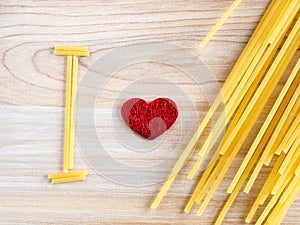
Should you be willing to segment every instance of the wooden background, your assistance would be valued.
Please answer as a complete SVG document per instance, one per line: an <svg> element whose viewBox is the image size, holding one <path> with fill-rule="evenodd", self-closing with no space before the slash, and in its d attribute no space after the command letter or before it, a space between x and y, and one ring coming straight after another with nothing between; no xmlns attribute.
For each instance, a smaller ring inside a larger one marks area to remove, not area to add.
<svg viewBox="0 0 300 225"><path fill-rule="evenodd" d="M182 210L192 191L195 182L187 181L186 176L196 158L191 159L178 178L157 210L150 210L149 206L161 187L161 183L140 187L127 187L108 180L97 174L84 160L77 147L75 169L88 169L90 174L85 182L56 185L51 185L45 175L61 171L62 163L64 107L65 58L53 56L53 48L55 44L86 45L91 48L91 57L80 59L80 79L85 74L90 66L102 55L118 47L133 44L160 41L174 43L199 55L212 71L218 83L222 85L268 5L269 0L245 0L205 49L199 49L198 44L231 4L233 0L169 0L165 1L153 0L142 1L138 0L113 1L109 0L94 1L84 0L57 1L38 0L24 0L20 1L2 0L0 4L0 55L1 59L0 76L0 224L196 224L213 224L216 216L227 197L225 190L234 174L282 85L282 80L277 89L234 164L203 216L198 218L195 214L196 209L189 215L185 215ZM109 92L115 93L123 77L129 85L134 79L134 75L152 71L165 72L167 77L172 76L180 81L182 87L195 103L200 119L207 109L208 105L204 98L187 78L181 77L180 73L161 65L134 66L120 73L115 82L106 87L107 95L103 95L97 105L98 110L109 110L112 104L112 98ZM253 190L249 195L241 193L229 213L223 224L244 224L243 220L268 173L269 169L265 168ZM292 206L284 220L284 224L300 224L300 198ZM143 164L148 159L140 159L132 156L129 161ZM122 159L122 149L114 149L118 156ZM106 132L101 126L96 128L101 134ZM167 174L168 170L161 173Z"/></svg>

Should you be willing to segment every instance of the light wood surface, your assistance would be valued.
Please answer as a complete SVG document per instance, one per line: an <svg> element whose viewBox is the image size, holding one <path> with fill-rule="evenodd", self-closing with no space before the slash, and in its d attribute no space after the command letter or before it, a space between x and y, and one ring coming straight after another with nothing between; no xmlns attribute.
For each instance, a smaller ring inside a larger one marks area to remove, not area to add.
<svg viewBox="0 0 300 225"><path fill-rule="evenodd" d="M97 59L115 48L127 45L160 41L174 43L199 55L212 71L218 83L222 85L261 17L269 2L268 0L245 0L238 8L205 49L199 49L198 44L231 4L232 0L179 0L173 1L146 0L105 1L73 0L68 1L26 0L19 1L3 0L0 3L0 55L1 59L0 76L0 224L201 224L212 224L227 197L226 189L254 137L271 107L284 82L280 82L276 91L256 125L229 173L202 217L197 217L195 207L190 215L183 214L183 208L194 187L194 181L188 181L186 177L196 158L192 157L177 179L158 209L153 211L148 208L161 187L162 183L140 187L125 186L104 178L89 166L80 152L78 145L75 155L75 170L88 170L90 174L85 182L56 185L52 185L47 179L48 174L62 171L65 74L65 58L52 55L55 44L90 46L91 56L87 58L80 58L79 75L80 80ZM106 138L107 147L115 157L133 165L151 165L149 158L141 157L109 144L111 136L110 120L119 120L111 117L111 109L118 92L136 79L142 78L144 74L159 73L167 79L173 79L185 92L192 99L200 119L209 107L204 95L193 84L190 79L172 68L158 64L145 63L141 65L134 65L118 72L112 81L108 83L96 104L99 115L107 116L103 118L97 116L95 123L98 132ZM245 224L244 219L270 169L265 167L254 189L248 196L241 192L223 224ZM287 214L283 224L300 224L300 199L298 198ZM165 148L166 152L179 144L171 139L180 127L176 127L166 134L169 141ZM167 176L168 171L164 168L159 175ZM210 92L210 97L216 96L216 92ZM165 153L160 152L159 157L163 158ZM174 163L175 158L170 160L170 164Z"/></svg>

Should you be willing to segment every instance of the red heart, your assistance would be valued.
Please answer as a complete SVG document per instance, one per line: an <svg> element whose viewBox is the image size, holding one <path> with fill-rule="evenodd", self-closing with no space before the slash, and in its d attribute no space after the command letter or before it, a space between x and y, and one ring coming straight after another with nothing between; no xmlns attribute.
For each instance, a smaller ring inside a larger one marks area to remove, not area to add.
<svg viewBox="0 0 300 225"><path fill-rule="evenodd" d="M161 135L173 125L177 118L178 112L176 104L171 100L167 98L159 98L152 101L148 103L142 99L138 98L133 98L126 101L121 108L121 112L123 119L133 131L148 139L153 139Z"/></svg>

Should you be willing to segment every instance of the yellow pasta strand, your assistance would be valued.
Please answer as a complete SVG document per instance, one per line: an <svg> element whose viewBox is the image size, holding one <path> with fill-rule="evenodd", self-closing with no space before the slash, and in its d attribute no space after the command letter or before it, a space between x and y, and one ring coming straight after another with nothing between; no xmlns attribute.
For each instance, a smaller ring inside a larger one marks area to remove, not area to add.
<svg viewBox="0 0 300 225"><path fill-rule="evenodd" d="M57 179L71 177L80 177L88 175L88 172L86 171L80 171L76 172L70 172L66 173L52 174L48 175L48 179Z"/></svg>
<svg viewBox="0 0 300 225"><path fill-rule="evenodd" d="M280 192L273 196L270 201L267 205L262 213L258 219L255 224L257 225L261 225L263 222L267 217L272 209L276 204L280 196L280 195L284 188L284 186L282 187L281 188ZM285 180L286 185L290 180Z"/></svg>
<svg viewBox="0 0 300 225"><path fill-rule="evenodd" d="M72 67L73 63L72 60L72 56L68 56L67 59L67 63L66 82L66 88L65 107L65 119L64 138L64 164L63 169L65 173L67 173L69 169L69 162L70 140L70 124L71 104L71 100L72 80Z"/></svg>
<svg viewBox="0 0 300 225"><path fill-rule="evenodd" d="M202 195L201 193L203 186L208 179L210 176L211 178L211 171L213 170L214 166L218 160L219 156L218 152L215 152L214 156L213 157L208 166L204 172L193 193L186 206L184 210L186 212L184 213L189 213L194 203L198 197Z"/></svg>
<svg viewBox="0 0 300 225"><path fill-rule="evenodd" d="M90 55L89 52L71 51L55 51L55 55L66 56L66 55L71 56L86 56L86 57Z"/></svg>
<svg viewBox="0 0 300 225"><path fill-rule="evenodd" d="M292 167L290 168L291 170L283 174L277 174L279 175L277 181L275 183L271 192L272 195L275 195L282 192L282 189L286 187L287 183L287 181L291 180L293 178L295 169L297 168L298 164L295 164L295 162L292 162ZM299 159L298 162L300 162Z"/></svg>
<svg viewBox="0 0 300 225"><path fill-rule="evenodd" d="M86 176L73 176L69 177L56 179L52 179L52 184L66 183L69 182L81 181L86 180Z"/></svg>
<svg viewBox="0 0 300 225"><path fill-rule="evenodd" d="M287 132L279 146L277 152L276 150L276 155L280 154L282 151L286 153L288 152L290 148L292 143L293 143L297 136L295 133L295 131L300 129L299 127L300 125L300 115L298 112L296 118L290 127Z"/></svg>
<svg viewBox="0 0 300 225"><path fill-rule="evenodd" d="M55 51L72 51L85 52L89 52L89 48L86 46L70 46L56 45L55 47Z"/></svg>
<svg viewBox="0 0 300 225"><path fill-rule="evenodd" d="M219 186L227 171L230 165L230 162L226 162L225 166L222 169L220 173L217 178L213 184L213 185L205 199L201 205L197 213L197 215L202 215L208 204L213 196L215 192Z"/></svg>
<svg viewBox="0 0 300 225"><path fill-rule="evenodd" d="M299 165L295 172L295 174L296 176L300 176L300 165Z"/></svg>
<svg viewBox="0 0 300 225"><path fill-rule="evenodd" d="M287 200L283 203L279 202L273 210L269 217L268 217L267 221L271 224L275 224L275 222L279 222L280 223L281 221L288 209L295 200L300 193L300 184L294 189L293 189L292 193L289 193L289 196Z"/></svg>
<svg viewBox="0 0 300 225"><path fill-rule="evenodd" d="M233 3L225 13L220 19L214 26L212 29L200 44L200 47L202 48L206 47L205 46L210 40L214 35L226 21L229 17L242 1L243 0L235 0Z"/></svg>
<svg viewBox="0 0 300 225"><path fill-rule="evenodd" d="M262 205L263 205L270 194L272 194L272 190L276 183L280 177L280 175L278 172L278 170L286 156L286 154L281 154L277 160L277 161L267 181L263 187L263 191L262 195L259 199L259 204Z"/></svg>
<svg viewBox="0 0 300 225"><path fill-rule="evenodd" d="M171 175L165 183L161 190L155 199L151 206L152 209L156 209L160 203L166 193L171 185L174 181L176 177L177 174L173 174L175 175Z"/></svg>
<svg viewBox="0 0 300 225"><path fill-rule="evenodd" d="M279 174L283 174L291 168L294 162L295 163L297 161L298 157L300 154L300 137L299 134L296 140L293 144L290 151L288 153L286 157L278 171Z"/></svg>
<svg viewBox="0 0 300 225"><path fill-rule="evenodd" d="M89 50L89 48L84 46L62 46L58 45L56 46L55 47L54 53L55 55L66 56L88 56L90 55Z"/></svg>
<svg viewBox="0 0 300 225"><path fill-rule="evenodd" d="M294 176L293 180L292 181L281 197L279 202L282 203L283 203L287 200L289 196L298 185L300 185L300 177L298 176Z"/></svg>
<svg viewBox="0 0 300 225"><path fill-rule="evenodd" d="M70 123L70 146L69 159L68 161L69 165L69 169L73 169L74 167L74 158L75 138L75 118L76 98L76 94L78 78L78 58L77 56L73 56L72 59L73 64L72 71L72 83L71 100L71 104Z"/></svg>
<svg viewBox="0 0 300 225"><path fill-rule="evenodd" d="M281 154L278 159L271 172L269 176L254 203L245 221L248 223L250 223L252 219L260 204L264 204L263 203L268 196L270 194L274 184L275 183L277 179L276 176L277 172L285 157L285 154Z"/></svg>

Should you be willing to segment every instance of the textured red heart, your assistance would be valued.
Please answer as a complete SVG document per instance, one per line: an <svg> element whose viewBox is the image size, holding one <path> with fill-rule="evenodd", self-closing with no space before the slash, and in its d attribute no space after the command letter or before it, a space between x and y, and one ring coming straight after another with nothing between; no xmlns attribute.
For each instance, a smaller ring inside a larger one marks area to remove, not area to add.
<svg viewBox="0 0 300 225"><path fill-rule="evenodd" d="M167 98L159 98L152 101L148 103L142 99L138 98L133 98L126 101L121 108L121 112L123 119L133 131L148 139L153 139L161 135L173 125L176 120L178 116L178 112L176 104L171 100Z"/></svg>

